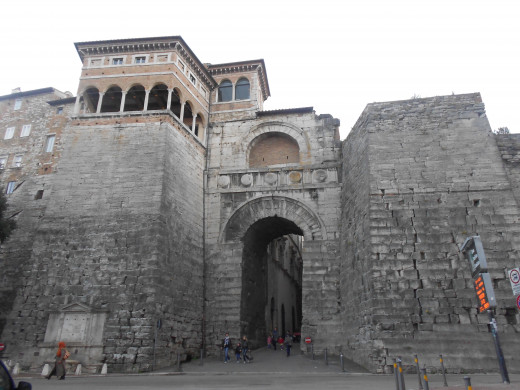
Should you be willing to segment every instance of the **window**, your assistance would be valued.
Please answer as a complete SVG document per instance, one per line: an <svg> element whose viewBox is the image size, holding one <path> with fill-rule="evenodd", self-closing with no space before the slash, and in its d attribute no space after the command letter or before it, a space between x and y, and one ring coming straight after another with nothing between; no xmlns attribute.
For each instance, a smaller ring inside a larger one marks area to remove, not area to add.
<svg viewBox="0 0 520 390"><path fill-rule="evenodd" d="M57 110L56 114L57 113L59 115L63 114L63 107L58 107Z"/></svg>
<svg viewBox="0 0 520 390"><path fill-rule="evenodd" d="M46 153L52 152L55 140L55 135L48 135L46 140L45 151Z"/></svg>
<svg viewBox="0 0 520 390"><path fill-rule="evenodd" d="M123 63L123 58L113 58L112 61L112 65L122 65Z"/></svg>
<svg viewBox="0 0 520 390"><path fill-rule="evenodd" d="M137 64L142 64L146 63L146 57L142 56L138 57L135 57L134 63L135 62Z"/></svg>
<svg viewBox="0 0 520 390"><path fill-rule="evenodd" d="M27 124L29 125L24 125L21 132L20 137L25 137L29 136L31 129L32 124Z"/></svg>
<svg viewBox="0 0 520 390"><path fill-rule="evenodd" d="M16 99L15 102L14 106L14 110L19 110L21 107L22 103L22 99Z"/></svg>
<svg viewBox="0 0 520 390"><path fill-rule="evenodd" d="M183 73L185 70L185 66L183 62L179 60L178 63L179 67Z"/></svg>
<svg viewBox="0 0 520 390"><path fill-rule="evenodd" d="M235 100L245 100L250 98L250 84L248 80L244 78L241 78L237 83L235 89Z"/></svg>
<svg viewBox="0 0 520 390"><path fill-rule="evenodd" d="M14 135L15 127L8 127L6 130L5 134L4 139L9 139L13 138Z"/></svg>
<svg viewBox="0 0 520 390"><path fill-rule="evenodd" d="M16 181L10 181L7 186L6 190L6 194L12 194L15 189L15 187Z"/></svg>
<svg viewBox="0 0 520 390"><path fill-rule="evenodd" d="M224 80L220 85L218 89L218 102L224 102L231 101L232 99L232 87L233 89L232 83L228 80Z"/></svg>
<svg viewBox="0 0 520 390"><path fill-rule="evenodd" d="M190 80L194 86L195 84L196 86L196 79L193 74L190 73L189 76Z"/></svg>
<svg viewBox="0 0 520 390"><path fill-rule="evenodd" d="M13 167L21 167L22 165L22 155L15 155L13 161Z"/></svg>
<svg viewBox="0 0 520 390"><path fill-rule="evenodd" d="M7 158L6 156L2 156L1 158L0 156L0 169L5 169L6 164L7 162Z"/></svg>

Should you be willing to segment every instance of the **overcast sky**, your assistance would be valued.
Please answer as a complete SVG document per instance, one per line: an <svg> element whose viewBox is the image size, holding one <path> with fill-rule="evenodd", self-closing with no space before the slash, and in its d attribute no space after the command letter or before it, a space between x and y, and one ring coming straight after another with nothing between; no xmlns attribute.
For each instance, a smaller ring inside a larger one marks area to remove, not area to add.
<svg viewBox="0 0 520 390"><path fill-rule="evenodd" d="M423 97L478 92L482 94L492 129L507 126L513 132L520 132L520 3L516 0L425 0L322 0L318 1L268 0L259 1L239 0L127 1L113 0L66 1L56 0L4 1L0 9L0 95L10 94L12 88L21 87L23 91L50 86L76 94L81 65L73 42L144 37L181 35L202 62L219 63L264 58L272 96L266 101L264 109L274 109L313 106L318 114L328 113L341 120L341 134L344 139L368 103L408 99L415 95Z"/></svg>

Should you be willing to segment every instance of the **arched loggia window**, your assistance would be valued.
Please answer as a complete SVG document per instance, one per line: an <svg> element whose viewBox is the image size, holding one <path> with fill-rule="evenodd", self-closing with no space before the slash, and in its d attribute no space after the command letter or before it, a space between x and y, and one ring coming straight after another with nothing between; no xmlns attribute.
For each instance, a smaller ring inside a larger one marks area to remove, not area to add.
<svg viewBox="0 0 520 390"><path fill-rule="evenodd" d="M249 80L245 78L241 78L237 83L235 87L235 100L245 100L250 99L250 85Z"/></svg>
<svg viewBox="0 0 520 390"><path fill-rule="evenodd" d="M223 80L225 81L222 81L218 89L218 102L227 102L232 100L233 85L232 85L231 81L227 80Z"/></svg>

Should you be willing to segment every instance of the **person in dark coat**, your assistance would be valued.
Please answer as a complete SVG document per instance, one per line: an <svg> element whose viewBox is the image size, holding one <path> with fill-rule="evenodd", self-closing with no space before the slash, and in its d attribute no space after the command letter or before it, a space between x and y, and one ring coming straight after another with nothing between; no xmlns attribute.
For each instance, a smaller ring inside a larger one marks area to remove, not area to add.
<svg viewBox="0 0 520 390"><path fill-rule="evenodd" d="M71 355L66 349L66 344L61 341L58 344L58 350L55 357L55 364L52 370L46 378L49 379L55 374L60 380L64 380L66 371L65 364L65 360Z"/></svg>
<svg viewBox="0 0 520 390"><path fill-rule="evenodd" d="M230 359L229 355L229 351L232 347L231 340L229 336L229 333L226 332L225 337L222 341L222 348L224 351L224 363L227 363Z"/></svg>

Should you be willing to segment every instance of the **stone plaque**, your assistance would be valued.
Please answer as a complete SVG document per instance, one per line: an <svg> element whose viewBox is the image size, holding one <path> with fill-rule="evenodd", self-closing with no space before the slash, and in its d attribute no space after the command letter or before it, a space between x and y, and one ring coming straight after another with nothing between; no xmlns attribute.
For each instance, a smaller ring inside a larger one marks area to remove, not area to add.
<svg viewBox="0 0 520 390"><path fill-rule="evenodd" d="M277 174L270 172L265 175L265 182L272 185L273 183L274 185L277 181Z"/></svg>
<svg viewBox="0 0 520 390"><path fill-rule="evenodd" d="M79 342L85 340L87 324L89 319L89 314L85 313L67 313L64 318L64 321L61 336L63 340Z"/></svg>
<svg viewBox="0 0 520 390"><path fill-rule="evenodd" d="M230 183L230 179L229 176L223 175L218 178L218 186L222 188L228 187Z"/></svg>

